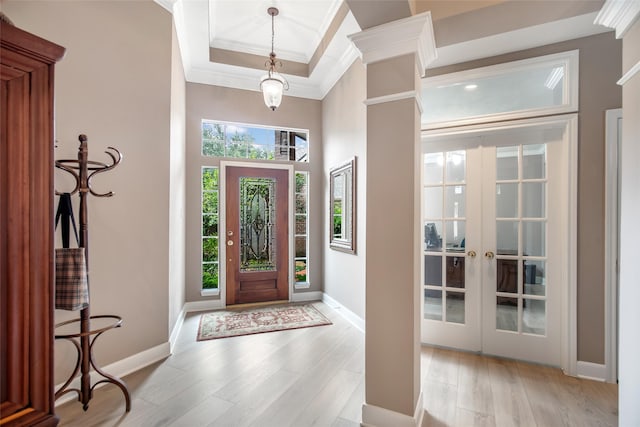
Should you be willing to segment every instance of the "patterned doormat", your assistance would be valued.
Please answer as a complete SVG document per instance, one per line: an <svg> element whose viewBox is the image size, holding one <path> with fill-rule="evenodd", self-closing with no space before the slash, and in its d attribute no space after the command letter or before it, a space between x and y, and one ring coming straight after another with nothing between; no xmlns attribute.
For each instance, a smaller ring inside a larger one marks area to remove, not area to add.
<svg viewBox="0 0 640 427"><path fill-rule="evenodd" d="M269 332L333 324L333 323L309 303L300 305L289 305L267 306L236 310L230 309L207 313L201 316L197 339L198 341Z"/></svg>

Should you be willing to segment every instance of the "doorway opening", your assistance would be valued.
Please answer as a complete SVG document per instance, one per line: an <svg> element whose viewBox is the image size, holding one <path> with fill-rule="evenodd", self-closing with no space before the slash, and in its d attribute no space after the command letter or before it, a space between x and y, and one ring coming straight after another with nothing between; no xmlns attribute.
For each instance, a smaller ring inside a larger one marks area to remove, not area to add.
<svg viewBox="0 0 640 427"><path fill-rule="evenodd" d="M575 240L575 182L572 178L575 173L576 115L427 131L423 133L423 178L422 213L424 231L423 256L423 315L422 342L558 366L567 367L571 326L569 322L570 305L576 302L570 295L575 292L575 252L572 244Z"/></svg>

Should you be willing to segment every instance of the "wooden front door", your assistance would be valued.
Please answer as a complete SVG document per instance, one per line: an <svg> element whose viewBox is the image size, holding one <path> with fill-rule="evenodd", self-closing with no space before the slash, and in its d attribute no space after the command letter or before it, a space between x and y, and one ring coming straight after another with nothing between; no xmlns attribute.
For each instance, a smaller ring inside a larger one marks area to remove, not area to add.
<svg viewBox="0 0 640 427"><path fill-rule="evenodd" d="M289 230L289 183L288 170L228 166L226 170L226 229L224 237L226 242L226 305L244 303L283 300L288 300Z"/></svg>

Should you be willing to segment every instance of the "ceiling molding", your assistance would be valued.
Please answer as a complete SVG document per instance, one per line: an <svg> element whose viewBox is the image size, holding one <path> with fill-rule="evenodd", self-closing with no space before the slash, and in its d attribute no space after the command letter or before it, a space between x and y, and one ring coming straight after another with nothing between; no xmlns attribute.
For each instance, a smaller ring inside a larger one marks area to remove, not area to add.
<svg viewBox="0 0 640 427"><path fill-rule="evenodd" d="M612 30L593 24L597 12L532 26L516 30L437 48L438 57L428 67L434 68L500 55L565 41L607 32Z"/></svg>
<svg viewBox="0 0 640 427"><path fill-rule="evenodd" d="M628 70L617 83L618 85L622 86L628 82L631 78L640 73L640 61L638 61L635 65Z"/></svg>
<svg viewBox="0 0 640 427"><path fill-rule="evenodd" d="M308 78L287 74L285 68L283 72L290 84L290 89L284 95L319 100L324 98L355 60L361 57L365 63L381 59L388 55L397 56L407 52L417 52L420 63L432 68L498 55L605 32L612 30L594 23L597 12L534 26L452 45L436 48L433 36L433 28L430 15L421 14L362 31L351 11L349 11L327 44ZM265 69L255 69L243 66L211 62L209 57L210 49L209 43L208 2L187 0L154 0L158 5L172 12L187 82L222 86L259 92L260 77L265 73ZM357 39L362 46L359 50L349 37Z"/></svg>
<svg viewBox="0 0 640 427"><path fill-rule="evenodd" d="M155 2L161 6L166 10L171 13L173 13L173 6L176 1L177 0L154 0Z"/></svg>
<svg viewBox="0 0 640 427"><path fill-rule="evenodd" d="M433 28L430 12L426 12L421 14L380 25L349 36L351 40L362 54L362 59L365 64L416 52L422 77L428 65L437 57Z"/></svg>
<svg viewBox="0 0 640 427"><path fill-rule="evenodd" d="M636 0L607 0L595 19L594 23L596 24L615 29L616 33L616 38L621 39L631 26L640 16L640 1Z"/></svg>

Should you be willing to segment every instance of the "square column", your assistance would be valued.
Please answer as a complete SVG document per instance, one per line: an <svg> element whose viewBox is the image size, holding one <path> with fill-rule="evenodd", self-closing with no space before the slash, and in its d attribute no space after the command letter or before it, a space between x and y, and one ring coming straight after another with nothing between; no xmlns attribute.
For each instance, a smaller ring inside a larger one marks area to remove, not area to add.
<svg viewBox="0 0 640 427"><path fill-rule="evenodd" d="M420 284L421 268L420 246L421 226L420 185L421 168L420 127L421 123L420 80L429 61L436 57L430 13L426 13L368 29L351 37L367 66L367 169L366 235L365 395L362 416L364 426L417 426L421 424L423 415L420 366L421 288Z"/></svg>

